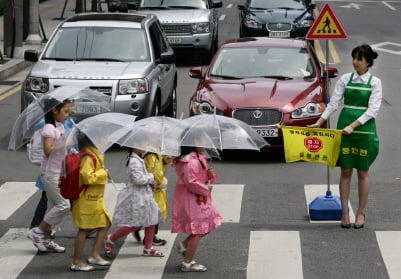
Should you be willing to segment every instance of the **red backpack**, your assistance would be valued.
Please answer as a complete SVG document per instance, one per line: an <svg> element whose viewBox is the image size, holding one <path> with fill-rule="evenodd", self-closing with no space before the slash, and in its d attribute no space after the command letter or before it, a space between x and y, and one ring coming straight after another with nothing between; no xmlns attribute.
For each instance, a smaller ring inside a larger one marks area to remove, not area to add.
<svg viewBox="0 0 401 279"><path fill-rule="evenodd" d="M73 154L68 154L63 162L63 173L60 177L59 184L60 191L62 196L66 199L75 200L79 198L80 194L86 190L87 185L83 185L80 187L79 183L80 163L82 156L90 156L93 160L94 165L96 169L96 158L94 154L90 152L85 151L81 151L81 152Z"/></svg>

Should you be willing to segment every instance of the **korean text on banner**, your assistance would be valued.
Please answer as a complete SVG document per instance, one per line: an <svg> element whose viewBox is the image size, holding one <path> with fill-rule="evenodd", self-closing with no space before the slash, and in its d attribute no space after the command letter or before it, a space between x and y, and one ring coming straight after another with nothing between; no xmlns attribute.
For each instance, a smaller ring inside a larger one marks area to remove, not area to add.
<svg viewBox="0 0 401 279"><path fill-rule="evenodd" d="M313 128L288 126L281 127L283 133L285 157L287 163L303 160L303 161L323 163L331 167L335 167L339 155L342 131L340 130Z"/></svg>

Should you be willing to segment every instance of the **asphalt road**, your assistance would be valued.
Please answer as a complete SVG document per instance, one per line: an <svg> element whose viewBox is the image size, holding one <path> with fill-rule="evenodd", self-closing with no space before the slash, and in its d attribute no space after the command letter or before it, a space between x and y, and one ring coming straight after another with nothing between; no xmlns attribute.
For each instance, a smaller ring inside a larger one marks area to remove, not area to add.
<svg viewBox="0 0 401 279"><path fill-rule="evenodd" d="M269 273L271 265L286 248L272 251L266 243L255 242L262 246L264 253L259 254L259 268L266 272L257 278L305 278L309 279L332 278L359 278L376 279L401 278L401 273L398 268L401 257L399 253L401 228L400 216L401 208L399 201L401 177L400 141L401 101L398 82L401 78L401 43L399 34L401 11L401 1L328 1L349 37L345 40L334 40L330 55L341 74L352 70L350 51L358 44L368 43L376 47L379 55L371 72L382 79L384 99L377 123L380 140L380 152L378 158L371 168L371 192L368 205L365 228L361 230L343 230L334 222L309 222L305 185L325 186L327 182L327 169L324 165L301 162L286 164L279 152L268 151L256 152L238 152L220 160L210 162L219 174L219 184L228 185L227 193L217 191L219 198L228 197L237 189L243 189L240 199L226 202L229 211L239 211L238 222L227 222L202 241L196 258L210 270L202 274L191 274L199 278L255 278L248 274L250 267L249 259L255 256L252 246L254 232L296 232L299 240L300 271L291 277L285 271L280 275ZM0 185L11 181L22 182L34 182L39 170L27 161L25 150L15 152L6 151L11 128L19 112L19 93L0 100ZM57 235L57 241L67 247L66 254L44 255L35 255L35 249L27 239L25 253L34 255L21 270L18 278L71 278L68 268L72 254L74 230L69 220ZM196 80L188 77L190 67L199 65L196 58L183 56L178 63L178 115L188 116L188 101L196 86ZM10 228L27 228L40 193L34 193L8 218L0 221L0 236L4 236ZM238 0L224 1L223 8L219 9L220 17L220 42L238 36L238 15L236 6L243 2ZM106 163L116 183L123 182L125 175L124 165L126 153L116 147L106 153ZM192 275L179 273L176 268L180 260L179 255L172 252L167 258L161 276L148 277L138 274L140 267L132 269L132 278L182 278ZM104 278L108 276L106 270L99 270L88 274L74 273L74 278ZM354 209L357 205L357 184L355 176L352 183L351 204ZM297 257L293 255L281 262L284 271L294 268L292 262ZM338 182L339 172L337 168L329 171L331 183L334 189ZM172 186L175 181L175 174L169 168L166 175ZM159 227L164 231L169 231L169 220ZM3 267L8 255L0 254L0 262ZM384 250L383 242L390 240L390 250ZM125 264L134 266L137 258L133 258ZM12 278L3 271L0 278ZM315 1L320 9L325 2ZM324 50L325 40L318 43ZM282 242L288 244L290 237ZM125 242L123 247L133 245ZM61 13L58 8L54 15ZM48 9L48 17L53 16Z"/></svg>

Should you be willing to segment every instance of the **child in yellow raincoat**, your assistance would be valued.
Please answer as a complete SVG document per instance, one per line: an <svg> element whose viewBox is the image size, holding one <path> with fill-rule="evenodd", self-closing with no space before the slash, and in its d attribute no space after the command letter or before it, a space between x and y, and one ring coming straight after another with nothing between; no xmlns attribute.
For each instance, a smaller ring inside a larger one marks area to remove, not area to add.
<svg viewBox="0 0 401 279"><path fill-rule="evenodd" d="M168 181L164 175L166 166L171 162L172 158L169 156L163 156L159 154L152 152L146 152L143 157L146 168L149 173L153 173L155 182L153 189L153 195L156 202L165 221L167 219L168 209L167 192L166 194L167 185ZM153 246L162 246L166 244L166 240L157 237L158 225L155 225L155 235L153 241ZM135 231L134 236L139 242L140 240L139 231Z"/></svg>
<svg viewBox="0 0 401 279"><path fill-rule="evenodd" d="M78 146L80 151L84 151L92 153L95 158L95 162L91 156L83 156L80 165L80 185L87 185L87 187L80 195L79 199L72 201L72 211L73 223L78 229L75 239L73 260L70 269L73 271L90 271L94 269L93 265L104 266L108 266L112 263L103 259L100 255L100 250L102 249L104 240L111 225L111 218L106 206L104 197L105 187L108 181L108 171L104 166L104 156L85 135L79 133L78 140ZM94 243L87 261L88 265L81 261L87 235L94 228L98 228Z"/></svg>

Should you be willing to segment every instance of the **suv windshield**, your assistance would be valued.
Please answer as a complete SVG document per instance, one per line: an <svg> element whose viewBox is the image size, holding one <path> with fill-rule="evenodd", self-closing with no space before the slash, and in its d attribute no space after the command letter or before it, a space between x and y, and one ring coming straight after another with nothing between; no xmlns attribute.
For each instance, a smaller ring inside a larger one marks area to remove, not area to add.
<svg viewBox="0 0 401 279"><path fill-rule="evenodd" d="M153 8L187 8L202 9L206 9L206 4L205 0L143 0L140 5L140 9Z"/></svg>
<svg viewBox="0 0 401 279"><path fill-rule="evenodd" d="M107 27L91 27L68 27L59 29L46 49L42 59L67 60L83 60L118 61L150 61L146 35L142 29Z"/></svg>

